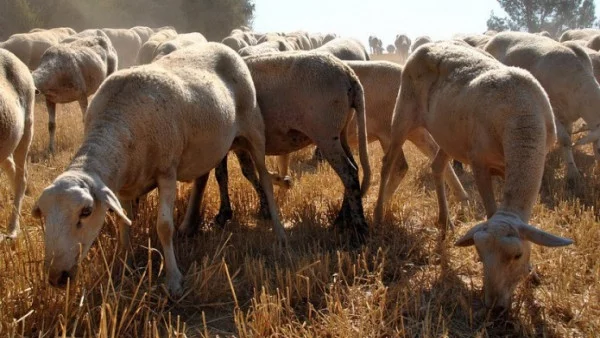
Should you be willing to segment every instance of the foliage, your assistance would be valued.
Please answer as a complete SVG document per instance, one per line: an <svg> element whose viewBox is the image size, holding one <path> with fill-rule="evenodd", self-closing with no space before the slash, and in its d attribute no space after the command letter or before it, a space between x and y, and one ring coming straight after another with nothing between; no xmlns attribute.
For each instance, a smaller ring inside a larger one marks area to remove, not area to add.
<svg viewBox="0 0 600 338"><path fill-rule="evenodd" d="M508 15L507 19L496 16L493 11L487 22L488 28L499 31L506 30L516 30L532 32L547 31L556 36L566 29L591 27L596 19L595 14L595 4L593 0L498 0L500 5Z"/></svg>
<svg viewBox="0 0 600 338"><path fill-rule="evenodd" d="M170 1L154 0L105 0L101 1L91 0L4 0L0 6L0 35L4 38L14 33L27 31L34 27L45 28L68 26L78 31L89 28L124 28L140 25L153 27L174 26L179 32L189 32L194 31L201 32L210 40L220 40L233 29L242 25L251 26L255 7L252 0L174 0Z"/></svg>

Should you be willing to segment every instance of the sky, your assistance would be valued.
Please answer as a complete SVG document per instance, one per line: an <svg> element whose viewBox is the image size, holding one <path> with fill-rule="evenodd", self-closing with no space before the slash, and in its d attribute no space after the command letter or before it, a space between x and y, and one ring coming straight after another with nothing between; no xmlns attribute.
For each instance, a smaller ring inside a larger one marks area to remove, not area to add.
<svg viewBox="0 0 600 338"><path fill-rule="evenodd" d="M366 44L369 35L375 35L383 40L384 47L393 43L396 34L405 33L412 39L418 36L427 35L434 39L448 39L457 33L483 33L487 28L486 23L492 9L496 15L506 15L496 0L296 0L255 0L256 9L253 27L255 31L263 32L304 30L310 32L332 32L345 36L358 38ZM596 17L600 17L600 4L596 5Z"/></svg>

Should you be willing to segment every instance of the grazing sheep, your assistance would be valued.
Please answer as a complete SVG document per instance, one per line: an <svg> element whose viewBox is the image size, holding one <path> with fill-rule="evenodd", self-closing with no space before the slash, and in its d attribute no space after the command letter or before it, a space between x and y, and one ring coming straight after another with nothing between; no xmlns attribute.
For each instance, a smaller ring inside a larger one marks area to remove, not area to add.
<svg viewBox="0 0 600 338"><path fill-rule="evenodd" d="M343 221L351 229L354 241L363 242L368 232L368 227L364 216L361 195L367 192L370 181L370 168L368 159L363 89L358 79L352 70L337 58L324 53L300 53L296 52L254 56L245 58L256 87L257 97L265 123L266 155L279 155L283 163L287 163L287 155L314 143L321 149L325 157L341 179L345 188L342 209L335 224ZM216 221L221 225L231 218L232 214L227 187L227 163L226 158L217 169L215 174L219 183L221 196L221 205ZM356 113L357 119L360 161L363 171L363 180L360 186L358 177L358 167L354 161L346 136L347 130L357 128L349 123L353 113L352 108ZM181 227L189 233L195 232L199 215L202 191L197 189L198 194L191 196L185 219ZM252 183L261 200L261 211L264 216L265 196L260 190L250 161L238 155L243 173Z"/></svg>
<svg viewBox="0 0 600 338"><path fill-rule="evenodd" d="M151 36L147 42L143 44L139 50L137 55L136 62L139 65L147 64L153 61L155 53L156 48L162 43L166 41L174 39L177 35L177 33L174 29L164 28L166 29L160 28L156 33Z"/></svg>
<svg viewBox="0 0 600 338"><path fill-rule="evenodd" d="M135 32L140 37L142 45L149 40L150 37L155 33L153 29L149 27L145 26L136 26L129 29ZM137 53L136 56L137 58Z"/></svg>
<svg viewBox="0 0 600 338"><path fill-rule="evenodd" d="M55 150L56 104L78 101L84 119L88 104L88 97L96 91L105 78L118 69L118 56L109 39L105 36L82 37L50 47L43 55L39 67L32 73L36 88L45 95L49 118L48 122L49 138L49 150L52 154ZM96 30L102 35L102 31Z"/></svg>
<svg viewBox="0 0 600 338"><path fill-rule="evenodd" d="M33 136L34 104L35 87L29 70L26 65L10 52L0 49L0 166L7 175L12 186L14 194L13 208L7 229L7 235L0 235L0 241L6 238L16 238L21 229L19 220L21 207L27 184L27 157L30 144Z"/></svg>
<svg viewBox="0 0 600 338"><path fill-rule="evenodd" d="M352 38L336 38L324 44L320 47L313 50L313 51L318 52L322 52L329 53L333 55L342 60L359 60L366 61L370 59L367 51L363 44L357 40Z"/></svg>
<svg viewBox="0 0 600 338"><path fill-rule="evenodd" d="M563 42L573 40L588 40L596 35L600 34L600 29L586 28L584 29L571 29L564 32L559 39L560 42Z"/></svg>
<svg viewBox="0 0 600 338"><path fill-rule="evenodd" d="M400 63L404 64L407 60L411 45L411 41L407 36L403 34L400 34L396 36L396 38L394 44L396 48L396 54L398 54L400 58Z"/></svg>
<svg viewBox="0 0 600 338"><path fill-rule="evenodd" d="M166 284L170 292L177 295L181 292L182 275L178 268L173 248L173 210L176 197L177 181L193 181L208 174L221 160L231 148L247 150L258 167L261 185L265 190L275 230L282 240L286 237L278 218L270 179L264 161L264 124L257 105L255 91L249 71L241 58L229 48L217 43L207 43L180 50L151 64L119 71L106 80L91 103L86 124L84 141L68 168L40 196L33 210L34 216L45 218L46 264L49 270L49 282L54 286L65 287L69 278L76 277L78 256L84 257L101 230L107 210L115 211L119 218L122 248L129 247L129 220L121 207L157 186L159 194L157 232L164 251L166 274Z"/></svg>
<svg viewBox="0 0 600 338"><path fill-rule="evenodd" d="M75 32L69 28L57 28L50 30L42 30L29 33L15 34L9 37L9 39L4 42L0 43L0 47L11 52L18 57L21 61L27 65L30 70L34 70L39 66L41 58L45 51L50 47L58 44L63 39Z"/></svg>
<svg viewBox="0 0 600 338"><path fill-rule="evenodd" d="M449 223L443 173L451 156L470 164L489 219L472 228L456 242L457 247L475 245L484 268L484 299L486 306L509 310L511 303L511 296L517 284L529 271L530 242L546 246L561 246L571 244L571 240L555 236L528 224L541 184L546 155L556 139L553 114L548 98L538 81L527 71L514 67L507 67L477 49L461 46L451 42L438 42L420 47L409 59L402 74L402 83L392 123L392 143L383 160L381 182L375 215L376 224L381 220L384 206L396 189L407 169L407 165L402 147L409 133L419 128L428 130L440 147L432 166L435 179L439 206L439 225L444 228ZM496 207L491 178L492 174L505 176L504 198L500 206Z"/></svg>
<svg viewBox="0 0 600 338"><path fill-rule="evenodd" d="M417 37L411 47L411 53L413 52L419 47L424 44L432 42L432 39L428 36L419 36L421 37Z"/></svg>
<svg viewBox="0 0 600 338"><path fill-rule="evenodd" d="M173 39L164 42L159 45L155 50L155 54L153 60L157 60L179 49L195 44L199 44L206 43L207 39L200 33L194 32L193 33L179 34Z"/></svg>
<svg viewBox="0 0 600 338"><path fill-rule="evenodd" d="M117 53L119 59L118 61L119 69L127 68L136 65L136 61L137 55L142 45L142 41L137 32L129 29L120 29L104 28L102 30L109 38L113 46Z"/></svg>
<svg viewBox="0 0 600 338"><path fill-rule="evenodd" d="M493 37L484 49L506 65L527 69L542 84L550 99L556 120L557 133L563 157L567 164L567 176L569 184L572 188L581 176L573 157L571 136L573 122L581 118L593 129L588 136L581 139L578 144L597 142L595 153L597 161L600 157L600 115L597 110L600 105L600 87L594 77L591 62L585 51L575 44L567 46L553 40L533 34L514 32L503 32Z"/></svg>

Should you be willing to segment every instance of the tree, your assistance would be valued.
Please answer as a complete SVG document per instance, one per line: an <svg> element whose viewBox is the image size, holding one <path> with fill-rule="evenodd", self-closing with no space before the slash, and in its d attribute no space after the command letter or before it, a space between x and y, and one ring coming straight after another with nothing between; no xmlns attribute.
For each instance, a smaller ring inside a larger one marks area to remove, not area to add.
<svg viewBox="0 0 600 338"><path fill-rule="evenodd" d="M532 32L537 32L545 30L556 36L566 29L591 27L596 19L595 14L595 5L593 0L498 0L500 5L508 15L508 18L501 18L497 16L492 12L487 22L489 29L500 30L504 30L508 29Z"/></svg>

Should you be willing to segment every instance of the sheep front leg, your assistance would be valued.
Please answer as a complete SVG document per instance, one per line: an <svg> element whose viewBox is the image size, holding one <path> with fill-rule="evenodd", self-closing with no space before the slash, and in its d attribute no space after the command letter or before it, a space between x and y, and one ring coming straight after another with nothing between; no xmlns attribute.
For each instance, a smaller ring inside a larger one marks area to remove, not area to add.
<svg viewBox="0 0 600 338"><path fill-rule="evenodd" d="M13 156L11 155L5 160L0 164L0 166L8 176L10 182L11 182L14 194L14 203L10 221L8 228L8 235L0 237L1 239L8 238L16 238L17 234L19 231L19 215L21 202L23 198L24 190L24 184L21 185L18 181L20 178L17 174L17 169L13 160Z"/></svg>
<svg viewBox="0 0 600 338"><path fill-rule="evenodd" d="M51 155L55 152L55 140L56 118L56 103L50 101L46 98L46 103L48 115L48 125L49 139L49 143L48 150Z"/></svg>
<svg viewBox="0 0 600 338"><path fill-rule="evenodd" d="M560 145L562 156L566 163L567 167L567 179L568 185L571 189L575 187L576 183L581 180L581 174L575 163L573 153L571 137L569 132L570 126L567 127L562 123L556 120L556 125L558 140Z"/></svg>
<svg viewBox="0 0 600 338"><path fill-rule="evenodd" d="M78 101L82 114L82 121L85 125L85 119L88 105L88 101L87 97L85 97L79 100Z"/></svg>
<svg viewBox="0 0 600 338"><path fill-rule="evenodd" d="M166 285L169 292L172 296L177 296L181 294L182 290L182 275L178 267L174 252L173 241L174 230L173 219L173 211L176 198L177 187L175 170L172 172L158 179L159 203L158 209L157 226L158 236L162 246L164 254L166 275Z"/></svg>
<svg viewBox="0 0 600 338"><path fill-rule="evenodd" d="M475 179L476 184L483 202L486 211L487 219L491 218L496 211L497 206L496 205L491 176L489 169L484 165L474 162L472 165L473 174Z"/></svg>

